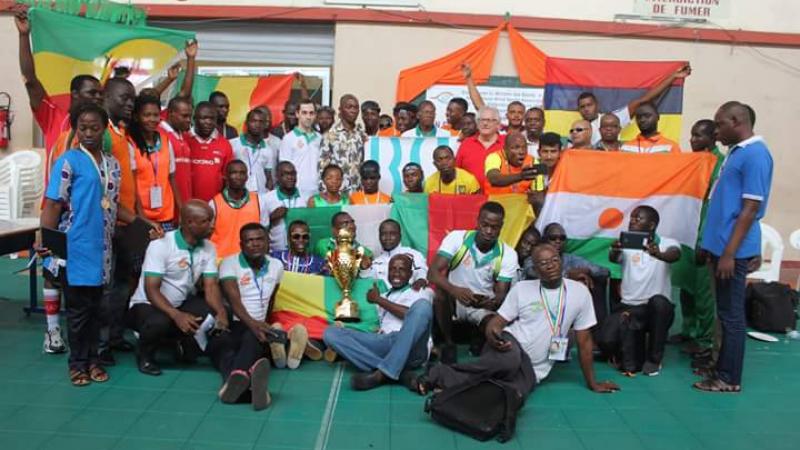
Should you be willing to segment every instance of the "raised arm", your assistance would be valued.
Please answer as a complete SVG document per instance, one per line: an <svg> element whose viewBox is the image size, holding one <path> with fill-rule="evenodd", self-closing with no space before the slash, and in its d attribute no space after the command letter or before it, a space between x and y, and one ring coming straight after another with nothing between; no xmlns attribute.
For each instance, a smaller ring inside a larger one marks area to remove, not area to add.
<svg viewBox="0 0 800 450"><path fill-rule="evenodd" d="M193 86L196 73L196 59L198 48L198 44L196 40L191 40L186 43L185 52L187 59L187 63L185 75L180 91L179 96L186 98L190 98L192 94Z"/></svg>
<svg viewBox="0 0 800 450"><path fill-rule="evenodd" d="M293 74L295 78L299 83L300 87L301 100L309 100L310 97L305 76L301 72L296 72Z"/></svg>
<svg viewBox="0 0 800 450"><path fill-rule="evenodd" d="M36 75L35 66L31 48L30 37L31 26L26 11L18 10L15 14L15 22L19 35L19 63L22 76L29 98L30 107L34 110L38 109L41 103L47 94L43 85Z"/></svg>
<svg viewBox="0 0 800 450"><path fill-rule="evenodd" d="M465 62L462 65L462 73L466 81L467 86L470 98L477 111L485 106L485 103L482 98L472 77L472 71L470 65Z"/></svg>
<svg viewBox="0 0 800 450"><path fill-rule="evenodd" d="M650 89L641 97L630 102L628 106L629 115L633 116L637 107L643 103L652 101L659 97L662 93L666 91L675 79L688 77L691 73L691 66L687 64L678 70L666 77L666 78Z"/></svg>

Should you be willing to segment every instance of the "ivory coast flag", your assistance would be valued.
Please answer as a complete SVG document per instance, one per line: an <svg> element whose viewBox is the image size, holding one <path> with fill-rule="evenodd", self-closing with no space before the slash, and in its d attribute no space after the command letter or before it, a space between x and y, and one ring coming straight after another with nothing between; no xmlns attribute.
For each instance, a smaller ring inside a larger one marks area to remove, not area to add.
<svg viewBox="0 0 800 450"><path fill-rule="evenodd" d="M685 286L685 276L692 272L693 250L696 244L701 209L715 162L714 156L708 153L660 154L644 155L616 152L604 152L580 150L568 150L563 154L549 186L544 206L536 223L539 230L554 222L560 223L565 229L569 239L567 251L580 255L595 263L609 268L615 277L619 277L619 265L608 262L609 245L619 237L621 231L627 230L630 213L639 205L650 205L658 211L660 219L656 234L678 240L683 247L682 260L672 266L673 282L680 286Z"/></svg>
<svg viewBox="0 0 800 450"><path fill-rule="evenodd" d="M65 111L69 110L70 80L78 74L91 74L102 80L108 77L116 65L129 67L131 71L130 79L135 85L163 71L183 49L186 41L194 38L194 33L143 26L132 26L60 13L38 8L31 8L28 13L32 31L32 48L38 76L54 103Z"/></svg>
<svg viewBox="0 0 800 450"><path fill-rule="evenodd" d="M312 249L317 242L331 238L331 220L333 215L341 211L349 213L357 224L356 240L377 255L381 253L378 230L381 222L391 217L400 223L402 231L402 245L414 248L431 260L442 240L448 232L459 229L475 229L479 208L488 200L496 201L504 206L506 213L501 239L513 248L521 234L533 222L533 214L525 195L513 194L486 197L482 195L399 194L393 197L393 203L386 205L349 205L340 207L290 208L285 219L286 226L295 220L302 220L309 224ZM281 322L286 329L297 323L303 323L308 329L311 337L320 339L325 327L333 323L333 308L342 296L334 278L299 274L285 272L276 299L271 320ZM378 324L374 306L366 303L366 294L375 280L363 279L354 284L353 298L358 301L362 314L362 322L345 326L367 331L374 331Z"/></svg>
<svg viewBox="0 0 800 450"><path fill-rule="evenodd" d="M208 100L211 93L217 91L225 93L229 100L230 104L228 123L241 132L247 114L251 109L261 106L269 107L272 117L272 126L278 125L283 119L283 112L284 104L289 98L294 79L293 75L274 75L258 77L254 76L223 76L201 75L197 74L193 83L192 96L195 102ZM183 72L173 86L177 89L183 83Z"/></svg>

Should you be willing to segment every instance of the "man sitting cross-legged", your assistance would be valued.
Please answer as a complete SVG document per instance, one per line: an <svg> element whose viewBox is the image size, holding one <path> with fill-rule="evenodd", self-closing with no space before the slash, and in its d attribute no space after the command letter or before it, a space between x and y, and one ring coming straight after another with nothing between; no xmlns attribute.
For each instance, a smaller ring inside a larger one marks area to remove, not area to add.
<svg viewBox="0 0 800 450"><path fill-rule="evenodd" d="M449 233L443 240L428 274L428 280L437 287L434 304L436 320L441 336L440 358L443 363L456 363L456 349L453 338L453 315L459 321L465 321L477 326L482 334L488 316L499 308L506 296L511 282L517 274L518 262L515 250L498 239L504 220L505 212L501 204L494 202L488 202L481 206L475 230L456 230Z"/></svg>
<svg viewBox="0 0 800 450"><path fill-rule="evenodd" d="M577 340L581 367L587 387L595 392L612 392L620 388L612 382L597 382L594 377L592 358L592 339L590 329L595 323L591 294L582 283L562 278L561 260L557 250L548 244L538 244L533 251L533 258L540 276L539 280L521 281L513 287L498 310L489 317L485 332L487 342L478 360L452 365L438 364L430 368L428 373L417 378L414 387L423 395L432 389L444 389L477 379L493 379L509 384L515 388L523 400L550 372L555 362L565 360L567 348L567 333L574 328Z"/></svg>
<svg viewBox="0 0 800 450"><path fill-rule="evenodd" d="M213 331L208 346L208 352L214 365L222 376L224 383L219 392L219 398L224 403L251 402L254 409L259 410L266 408L271 401L267 386L269 371L269 362L264 356L268 341L274 333L266 321L283 273L281 262L268 256L268 236L265 228L260 223L248 223L241 228L239 234L240 252L224 259L220 266L220 277L223 293L230 303L234 318L229 331Z"/></svg>
<svg viewBox="0 0 800 450"><path fill-rule="evenodd" d="M210 311L214 313L217 328L226 330L228 322L227 315L222 302L217 277L216 250L208 239L214 219L213 211L205 202L195 199L186 203L181 210L181 225L177 230L169 232L162 238L151 242L147 249L137 290L132 297L127 319L131 327L139 333L139 346L137 360L139 372L149 375L161 375L161 370L154 360L156 348L163 340L175 340L178 344L179 354L190 355L199 353L199 349L193 337ZM196 284L202 275L204 297L196 295Z"/></svg>
<svg viewBox="0 0 800 450"><path fill-rule="evenodd" d="M427 288L418 291L411 289L409 283L412 273L412 260L408 255L400 254L392 257L389 262L388 277L391 289L381 294L375 283L367 295L367 300L378 306L380 323L379 332L374 334L332 326L328 327L323 336L325 343L364 372L354 375L351 380L352 387L357 390L365 390L374 388L391 380L400 380L412 372L403 371L421 366L428 358L430 332L433 315L431 303L433 293Z"/></svg>

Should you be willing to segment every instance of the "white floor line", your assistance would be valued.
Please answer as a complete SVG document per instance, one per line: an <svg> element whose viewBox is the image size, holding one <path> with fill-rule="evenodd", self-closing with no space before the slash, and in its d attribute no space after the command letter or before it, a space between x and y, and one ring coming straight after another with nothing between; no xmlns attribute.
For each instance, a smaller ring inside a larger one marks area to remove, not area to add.
<svg viewBox="0 0 800 450"><path fill-rule="evenodd" d="M332 424L340 390L344 372L344 367L343 363L339 362L336 367L330 390L329 396L318 434L314 449L317 450L325 450L327 446L330 434Z"/></svg>

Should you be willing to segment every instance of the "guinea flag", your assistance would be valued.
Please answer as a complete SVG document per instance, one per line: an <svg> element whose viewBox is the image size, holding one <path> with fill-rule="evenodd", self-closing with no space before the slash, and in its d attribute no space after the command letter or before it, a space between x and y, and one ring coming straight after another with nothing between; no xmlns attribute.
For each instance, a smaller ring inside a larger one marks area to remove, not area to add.
<svg viewBox="0 0 800 450"><path fill-rule="evenodd" d="M185 47L186 41L194 38L194 33L137 25L128 25L55 12L39 8L31 8L28 12L31 28L32 49L38 77L54 103L65 112L70 108L70 82L75 75L90 74L102 80L108 78L115 66L126 66L132 71L129 79L135 86L164 71L167 67Z"/></svg>
<svg viewBox="0 0 800 450"><path fill-rule="evenodd" d="M627 230L630 214L638 205L650 205L658 211L660 218L656 234L677 240L682 246L682 259L672 265L673 284L691 289L690 277L695 271L693 251L696 245L701 209L716 158L709 153L659 154L642 155L629 153L570 150L563 154L550 184L543 208L537 220L537 228L542 231L548 224L556 222L565 228L568 238L567 251L584 257L611 270L613 276L618 278L620 266L609 261L608 254L611 243L619 237L621 231Z"/></svg>
<svg viewBox="0 0 800 450"><path fill-rule="evenodd" d="M391 217L400 223L402 231L402 245L417 249L431 261L442 240L450 231L462 229L475 229L479 208L488 200L496 201L504 207L506 214L500 238L513 248L524 231L533 221L533 213L525 195L511 194L488 197L481 195L400 194L393 197L393 203L382 205L348 205L340 207L294 208L288 210L285 220L286 226L296 220L302 220L309 224L312 249L318 241L328 239L332 236L331 219L337 213L343 211L351 215L356 223L356 240L377 255L382 251L379 240L379 224ZM334 321L333 312L334 305L341 299L341 291L333 278L284 272L270 321L280 321L286 330L296 323L302 323L307 327L312 338L320 339L324 329ZM352 295L359 305L363 321L343 326L364 331L375 331L379 325L375 306L366 302L366 293L376 281L369 279L360 279L355 282Z"/></svg>

